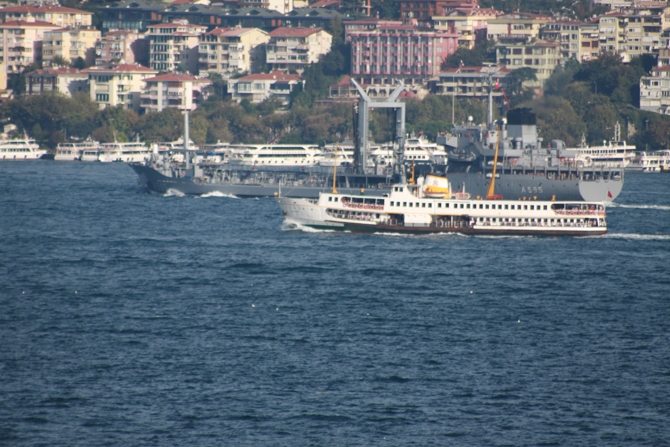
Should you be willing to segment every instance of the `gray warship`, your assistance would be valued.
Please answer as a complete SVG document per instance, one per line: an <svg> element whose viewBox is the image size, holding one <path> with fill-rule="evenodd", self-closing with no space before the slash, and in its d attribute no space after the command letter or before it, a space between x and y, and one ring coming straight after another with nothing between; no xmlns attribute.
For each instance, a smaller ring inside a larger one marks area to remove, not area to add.
<svg viewBox="0 0 670 447"><path fill-rule="evenodd" d="M356 145L353 166L341 168L334 175L332 168L309 166L289 170L253 167L247 168L206 161L191 164L188 150L185 146L183 161L175 162L168 157L154 157L146 163L129 165L137 173L139 184L154 192L165 193L171 191L198 195L216 193L241 197L270 197L275 196L317 198L322 191L331 191L334 176L337 190L347 194L374 192L378 194L390 191L393 184L406 181L408 162L404 159L405 123L405 104L396 100L404 88L401 83L385 101L372 101L356 83L352 81L362 97L357 106L358 119L354 127ZM410 166L412 177L419 177L429 173L446 176L454 189L465 191L473 197L485 198L493 175L496 195L509 200L554 200L573 201L577 200L610 202L618 196L623 186L624 178L623 169L585 167L574 160L575 152L567 149L562 141L552 141L548 147L542 147L542 139L537 137L536 116L528 109L509 110L507 117L495 126L491 118L491 106L489 106L489 124L485 126L469 123L454 126L451 132L438 137L438 143L446 146L447 162ZM395 163L378 176L368 166L368 113L370 108L386 108L395 112ZM495 175L493 169L496 145L499 151ZM185 119L185 132L188 133L188 115ZM187 133L183 141L189 141Z"/></svg>

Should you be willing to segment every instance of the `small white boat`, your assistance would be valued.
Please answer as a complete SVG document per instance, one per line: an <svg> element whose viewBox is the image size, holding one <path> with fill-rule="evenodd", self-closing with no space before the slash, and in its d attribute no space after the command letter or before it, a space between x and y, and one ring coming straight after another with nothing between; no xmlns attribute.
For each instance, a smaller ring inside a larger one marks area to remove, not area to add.
<svg viewBox="0 0 670 447"><path fill-rule="evenodd" d="M34 139L22 138L20 139L10 139L0 140L0 160L34 160L47 157L47 151L40 148Z"/></svg>
<svg viewBox="0 0 670 447"><path fill-rule="evenodd" d="M286 218L287 223L320 229L345 230L358 232L425 233L460 233L478 235L557 235L583 236L600 235L607 233L605 204L601 202L567 202L469 199L464 193L453 194L445 182L439 181L434 184L419 186L420 185L401 184L394 186L390 194L367 196L332 193L321 193L318 199L292 198L280 197L276 199Z"/></svg>

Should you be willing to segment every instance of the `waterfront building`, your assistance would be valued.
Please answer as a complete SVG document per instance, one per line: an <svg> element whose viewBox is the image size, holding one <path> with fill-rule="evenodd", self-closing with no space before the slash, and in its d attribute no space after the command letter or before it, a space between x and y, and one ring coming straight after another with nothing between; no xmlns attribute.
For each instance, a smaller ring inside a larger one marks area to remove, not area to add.
<svg viewBox="0 0 670 447"><path fill-rule="evenodd" d="M33 19L39 22L45 22L50 23L59 27L66 27L75 28L92 26L92 12L70 8L60 6L48 5L38 6L22 5L20 6L13 6L4 8L0 8L0 22L4 23L19 20L21 21Z"/></svg>
<svg viewBox="0 0 670 447"><path fill-rule="evenodd" d="M398 80L402 80L407 86L422 85L430 78L439 74L441 63L458 48L458 34L407 25L399 26L383 26L370 31L358 31L349 33L352 47L351 68L351 76L360 84L394 86Z"/></svg>
<svg viewBox="0 0 670 447"><path fill-rule="evenodd" d="M226 77L237 73L252 72L255 65L264 62L264 45L271 39L266 32L256 28L217 28L199 36L199 72L219 73Z"/></svg>
<svg viewBox="0 0 670 447"><path fill-rule="evenodd" d="M51 67L56 56L62 57L65 61L72 62L80 58L85 61L86 65L93 65L95 57L95 45L101 34L99 30L91 27L83 27L79 28L71 29L64 28L45 32L43 41L42 52L42 59L43 67Z"/></svg>
<svg viewBox="0 0 670 447"><path fill-rule="evenodd" d="M63 67L53 67L49 68L39 69L26 74L26 95L37 95L54 91L62 94L71 97L77 93L88 93L88 74L81 70L75 68Z"/></svg>
<svg viewBox="0 0 670 447"><path fill-rule="evenodd" d="M175 108L181 111L190 111L195 110L198 104L207 98L207 87L211 84L210 80L187 74L176 74L172 73L148 78L144 79L145 83L145 87L141 97L141 107L146 111L152 111L159 112L167 108Z"/></svg>
<svg viewBox="0 0 670 447"><path fill-rule="evenodd" d="M332 36L324 30L319 28L288 28L282 27L274 30L269 33L269 41L266 47L266 63L274 70L302 69L311 64L318 62L321 57L330 52L332 41Z"/></svg>
<svg viewBox="0 0 670 447"><path fill-rule="evenodd" d="M486 40L487 36L488 22L503 14L503 13L492 8L485 8L472 7L468 8L457 8L447 12L443 15L432 16L433 27L437 30L445 31L459 35L458 42L458 46L465 48L472 49L476 42Z"/></svg>
<svg viewBox="0 0 670 447"><path fill-rule="evenodd" d="M193 25L184 20L180 20L175 22L152 25L148 26L148 36L150 43L150 65L152 69L160 71L176 71L183 62L190 73L197 73L198 67L198 58L199 36L207 30L207 26L197 25Z"/></svg>
<svg viewBox="0 0 670 447"><path fill-rule="evenodd" d="M110 30L102 37L97 40L95 47L97 57L95 61L96 65L106 65L123 62L131 64L138 63L148 64L149 58L149 41L144 33L140 33L135 30Z"/></svg>
<svg viewBox="0 0 670 447"><path fill-rule="evenodd" d="M248 99L251 103L260 103L268 99L273 98L278 100L285 106L290 104L290 94L299 84L304 86L304 82L299 75L287 74L280 71L273 71L266 74L264 73L254 74L235 79L228 80L228 91L236 102L240 102L244 99Z"/></svg>
<svg viewBox="0 0 670 447"><path fill-rule="evenodd" d="M140 97L145 87L145 80L156 75L158 71L147 67L136 64L117 64L108 66L96 66L83 70L88 74L90 98L95 102L103 109L108 106L113 106L122 105L128 109L132 109L139 112L140 108Z"/></svg>
<svg viewBox="0 0 670 447"><path fill-rule="evenodd" d="M19 73L25 67L34 63L37 67L42 67L42 49L44 33L48 31L52 31L61 27L44 21L28 20L16 20L10 21L0 24L0 62L5 62L8 73Z"/></svg>

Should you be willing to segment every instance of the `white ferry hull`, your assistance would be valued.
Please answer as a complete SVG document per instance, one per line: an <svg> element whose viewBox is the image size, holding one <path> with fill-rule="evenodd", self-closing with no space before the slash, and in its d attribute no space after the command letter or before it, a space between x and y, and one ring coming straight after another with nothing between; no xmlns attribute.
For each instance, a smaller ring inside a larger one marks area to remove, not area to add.
<svg viewBox="0 0 670 447"><path fill-rule="evenodd" d="M319 229L377 233L405 233L418 234L441 233L459 233L473 235L485 235L532 236L536 235L555 236L593 236L607 234L604 205L601 201L588 204L573 202L538 202L443 199L438 200L393 193L389 196L374 197L321 194L318 200L280 197L277 201L286 218L286 223Z"/></svg>

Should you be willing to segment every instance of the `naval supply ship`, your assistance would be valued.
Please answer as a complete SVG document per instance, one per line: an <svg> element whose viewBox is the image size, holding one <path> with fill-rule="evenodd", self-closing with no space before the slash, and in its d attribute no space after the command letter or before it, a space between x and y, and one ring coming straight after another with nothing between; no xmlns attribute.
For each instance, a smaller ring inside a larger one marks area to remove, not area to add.
<svg viewBox="0 0 670 447"><path fill-rule="evenodd" d="M618 196L623 186L623 168L585 166L574 159L577 151L568 149L561 140L552 141L547 149L542 147L542 139L538 138L535 115L526 108L508 111L506 123L502 122L497 130L470 122L454 127L451 133L438 137L438 142L446 147L447 163L422 163L415 173L417 177L429 174L445 175L455 189L469 193L473 197L485 198L491 179L496 144L499 150L495 176L495 192L507 200L530 200L597 201L610 202ZM175 161L167 154L153 158L146 163L129 165L138 175L138 182L154 192L165 193L171 190L186 194L218 193L243 197L271 197L280 194L285 197L317 198L320 193L332 189L333 168L319 165L265 166L260 165L244 166L205 160L190 164L188 155ZM357 173L350 167L338 166L335 173L337 189L350 194L368 191L382 194L390 191L393 184L401 182L402 178L395 169L384 169L382 175L375 169ZM414 161L405 158L404 165L412 166Z"/></svg>
<svg viewBox="0 0 670 447"><path fill-rule="evenodd" d="M506 199L537 200L577 200L611 202L620 194L624 181L624 166L586 165L577 159L578 149L568 149L562 140L552 140L546 148L542 146L543 140L537 136L536 116L528 109L514 109L507 112L507 118L496 128L476 125L470 121L466 124L454 126L452 132L438 137L438 143L445 145L448 162L444 173L455 189L463 188L474 197L485 197L491 180L496 146L499 150L495 175L495 191Z"/></svg>

